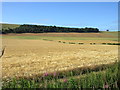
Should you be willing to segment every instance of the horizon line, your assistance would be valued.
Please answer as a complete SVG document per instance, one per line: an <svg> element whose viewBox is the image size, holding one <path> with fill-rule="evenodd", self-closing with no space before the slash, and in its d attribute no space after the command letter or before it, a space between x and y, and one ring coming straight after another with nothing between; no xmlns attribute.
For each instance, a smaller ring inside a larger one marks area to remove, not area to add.
<svg viewBox="0 0 120 90"><path fill-rule="evenodd" d="M44 24L40 24L39 25L44 26L53 26L60 27L73 28L87 28L85 27L90 28L97 28L95 27L89 27L87 26L83 27L71 26L64 26L60 25L62 26L58 25L50 25ZM3 23L5 22L1 23L0 21L0 24L13 24L20 25L24 25L24 24L24 23L18 23L20 24L16 23ZM112 31L110 32L115 31L120 31L118 30L111 30L109 29L101 30L98 28L100 31L104 31L109 30L109 32ZM25 23L26 24L31 25L38 25L38 24L35 24Z"/></svg>

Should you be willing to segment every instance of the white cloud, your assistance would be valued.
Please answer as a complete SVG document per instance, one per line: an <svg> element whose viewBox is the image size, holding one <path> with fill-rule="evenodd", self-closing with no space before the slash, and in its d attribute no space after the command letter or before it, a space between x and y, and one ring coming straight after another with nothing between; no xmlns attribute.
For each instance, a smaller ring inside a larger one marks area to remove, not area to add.
<svg viewBox="0 0 120 90"><path fill-rule="evenodd" d="M47 24L37 23L21 23L22 24L27 24L38 25L44 25L49 26L51 24ZM19 24L20 24L20 23L19 23Z"/></svg>
<svg viewBox="0 0 120 90"><path fill-rule="evenodd" d="M0 22L1 23L9 23L7 22Z"/></svg>
<svg viewBox="0 0 120 90"><path fill-rule="evenodd" d="M25 24L29 24L38 25L42 25L39 23L23 23Z"/></svg>

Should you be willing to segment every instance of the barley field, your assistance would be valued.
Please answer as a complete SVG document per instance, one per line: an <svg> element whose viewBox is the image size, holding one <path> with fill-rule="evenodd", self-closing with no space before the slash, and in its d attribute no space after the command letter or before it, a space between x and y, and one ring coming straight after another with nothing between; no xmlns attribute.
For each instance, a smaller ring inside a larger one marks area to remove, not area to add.
<svg viewBox="0 0 120 90"><path fill-rule="evenodd" d="M43 34L43 36L37 36L33 34L30 37L30 34L28 39L28 36L25 34L21 34L20 36L18 35L8 35L4 36L3 34L2 47L5 47L5 51L3 56L2 57L2 75L3 79L7 78L20 77L28 77L36 75L39 75L43 73L49 72L53 72L69 70L71 69L83 67L90 66L105 64L108 64L116 61L117 59L118 61L118 45L94 45L86 44L82 45L76 44L72 44L58 43L57 41L76 42L82 42L86 43L93 42L97 43L106 42L113 42L117 43L117 41L114 41L114 39L118 40L113 35L113 40L110 39L107 40L107 38L111 38L109 36L103 39L95 38L93 38L97 40L89 40L89 38L85 40L80 40L79 41L80 37L75 38L74 36L75 40L67 40L71 34L65 37L64 35L64 38L62 33L62 38L54 36L55 37L49 37ZM55 40L53 41L49 41L43 40L46 39ZM92 38L96 36L91 36ZM85 34L85 36L84 39L86 36Z"/></svg>

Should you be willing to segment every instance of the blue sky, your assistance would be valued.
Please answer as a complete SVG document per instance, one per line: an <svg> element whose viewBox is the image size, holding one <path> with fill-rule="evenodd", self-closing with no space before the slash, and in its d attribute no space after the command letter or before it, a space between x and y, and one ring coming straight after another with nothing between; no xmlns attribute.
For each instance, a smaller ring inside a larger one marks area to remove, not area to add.
<svg viewBox="0 0 120 90"><path fill-rule="evenodd" d="M29 24L48 25L62 26L71 27L79 27L77 28L86 27L93 27L101 29L99 30L104 30L108 29L111 31L118 30L118 3L116 2L3 2L2 7L2 22L17 24Z"/></svg>

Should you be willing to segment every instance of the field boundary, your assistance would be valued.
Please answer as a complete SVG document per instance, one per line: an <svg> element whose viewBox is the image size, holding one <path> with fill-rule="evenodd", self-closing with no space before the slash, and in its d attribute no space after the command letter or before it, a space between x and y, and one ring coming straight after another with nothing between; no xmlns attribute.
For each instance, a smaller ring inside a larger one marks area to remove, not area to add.
<svg viewBox="0 0 120 90"><path fill-rule="evenodd" d="M58 41L47 39L43 39L41 40L48 41L54 41L59 43L70 44L79 44L80 45L87 44L87 43L79 42L75 43L77 42L68 42L62 41ZM90 45L120 45L120 43L88 43Z"/></svg>

